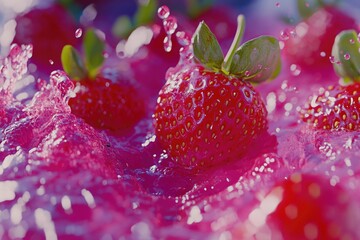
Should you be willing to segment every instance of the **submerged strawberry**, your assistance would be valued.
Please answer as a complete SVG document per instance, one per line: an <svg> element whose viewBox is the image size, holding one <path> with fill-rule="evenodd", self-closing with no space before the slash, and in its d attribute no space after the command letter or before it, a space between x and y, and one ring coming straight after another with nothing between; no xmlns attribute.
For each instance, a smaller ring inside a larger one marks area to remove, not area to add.
<svg viewBox="0 0 360 240"><path fill-rule="evenodd" d="M154 115L156 134L163 148L167 151L174 162L183 167L191 169L196 169L220 164L226 161L230 161L244 155L247 149L267 127L267 112L260 96L256 91L247 81L261 82L271 77L279 62L279 46L277 40L271 37L260 37L247 42L239 47L244 27L243 17L239 15L237 34L230 50L224 59L220 46L215 37L204 22L201 22L193 37L193 44L183 49L183 56L176 68L170 69L167 74L167 82L160 91ZM195 57L192 56L191 49Z"/></svg>
<svg viewBox="0 0 360 240"><path fill-rule="evenodd" d="M104 44L97 35L94 30L88 30L85 35L84 40L85 63L84 64L79 55L75 49L68 45L64 47L62 54L62 60L64 69L72 78L76 82L77 88L76 96L69 101L72 113L81 118L94 127L100 129L106 129L114 132L128 129L138 122L145 114L145 105L144 98L140 96L139 91L132 80L120 75L115 72L115 79L108 77L103 73L99 73L100 68L104 60L103 54Z"/></svg>
<svg viewBox="0 0 360 240"><path fill-rule="evenodd" d="M303 0L299 0L298 2L300 13L305 20L297 24L294 29L294 36L290 36L285 42L283 51L285 56L291 64L296 64L303 68L309 68L313 69L314 64L316 64L316 68L320 69L324 67L331 68L331 64L329 60L333 43L333 40L337 34L344 30L357 28L356 21L347 14L343 12L337 7L332 5L324 6L322 1L317 1L320 8L314 12L311 12L312 10L307 2Z"/></svg>
<svg viewBox="0 0 360 240"><path fill-rule="evenodd" d="M33 56L30 60L35 64L36 64L39 70L47 74L56 69L61 68L61 62L60 58L62 49L66 44L75 45L77 44L77 40L75 36L76 27L76 22L68 12L58 3L46 8L36 8L27 13L16 18L17 25L16 26L16 34L14 38L14 43L23 44L33 44Z"/></svg>
<svg viewBox="0 0 360 240"><path fill-rule="evenodd" d="M336 72L348 82L352 81L356 82L346 86L340 85L331 86L326 89L320 89L319 94L311 97L309 101L300 111L300 113L302 120L311 124L316 128L323 129L335 129L358 130L360 125L360 83L355 81L360 80L360 55L358 51L360 44L357 39L357 33L354 31L348 30L350 31L343 31L336 37L332 53L335 61L334 65Z"/></svg>
<svg viewBox="0 0 360 240"><path fill-rule="evenodd" d="M273 212L269 215L267 219L272 229L278 229L280 236L277 235L277 239L357 239L358 236L356 226L349 221L357 222L354 218L359 207L351 200L351 195L338 185L334 186L330 184L330 180L317 176L305 174L295 173L285 180L278 184L264 199L275 200L270 203L279 202Z"/></svg>

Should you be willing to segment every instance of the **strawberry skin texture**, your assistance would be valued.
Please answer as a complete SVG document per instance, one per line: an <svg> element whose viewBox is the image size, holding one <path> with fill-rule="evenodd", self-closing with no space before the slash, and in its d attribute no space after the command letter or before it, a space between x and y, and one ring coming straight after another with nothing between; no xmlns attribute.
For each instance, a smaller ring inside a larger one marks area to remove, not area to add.
<svg viewBox="0 0 360 240"><path fill-rule="evenodd" d="M176 163L188 169L194 169L208 167L236 159L244 155L248 147L267 126L267 112L260 96L251 85L237 78L207 70L200 64L182 66L173 72L169 71L167 75L167 82L160 91L154 115L156 135L161 145Z"/></svg>
<svg viewBox="0 0 360 240"><path fill-rule="evenodd" d="M292 239L296 240L307 239L357 239L355 236L358 231L355 225L350 223L356 220L356 214L357 208L356 204L352 202L351 196L339 185L332 186L328 179L313 175L307 174L294 173L287 179L281 182L269 193L268 197L275 197L280 200L275 210L268 217L268 221L272 229L278 229L283 239Z"/></svg>
<svg viewBox="0 0 360 240"><path fill-rule="evenodd" d="M312 69L315 63L317 68L325 67L332 68L332 65L329 59L334 41L337 34L344 30L351 29L358 29L356 22L354 19L334 7L324 7L314 13L314 14L304 21L299 23L295 28L296 35L285 41L283 52L290 63L298 64L302 67L308 67Z"/></svg>
<svg viewBox="0 0 360 240"><path fill-rule="evenodd" d="M335 85L337 86L332 86L325 90L321 89L319 94L312 97L310 100L300 112L302 120L311 124L316 128L321 129L333 129L358 130L360 125L359 115L360 109L360 83L355 83L347 86Z"/></svg>
<svg viewBox="0 0 360 240"><path fill-rule="evenodd" d="M137 88L130 82L124 81L119 81L115 83L108 79L98 75L94 80L85 79L76 83L80 90L76 93L76 97L69 100L69 104L73 114L83 119L89 124L98 129L107 129L113 131L119 131L127 129L131 127L144 117L145 113L145 101L141 98Z"/></svg>

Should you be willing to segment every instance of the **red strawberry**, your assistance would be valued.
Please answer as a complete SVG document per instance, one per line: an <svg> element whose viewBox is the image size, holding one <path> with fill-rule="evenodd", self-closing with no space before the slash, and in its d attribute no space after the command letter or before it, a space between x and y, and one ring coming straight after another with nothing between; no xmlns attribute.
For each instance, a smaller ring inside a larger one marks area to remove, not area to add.
<svg viewBox="0 0 360 240"><path fill-rule="evenodd" d="M17 25L16 26L16 34L14 38L14 42L20 44L33 44L33 56L30 60L37 65L40 70L48 74L52 71L61 67L60 57L62 48L67 44L76 45L78 41L75 36L75 32L77 28L75 20L61 5L55 4L47 8L40 8L34 9L27 13L16 18ZM53 65L49 62L53 60Z"/></svg>
<svg viewBox="0 0 360 240"><path fill-rule="evenodd" d="M76 82L78 90L75 97L69 100L69 104L73 114L83 119L95 128L112 130L114 132L125 130L137 123L145 114L145 106L144 97L140 96L139 89L135 86L134 82L124 77L120 78L116 75L114 80L107 77L98 71L104 59L103 54L104 44L93 30L88 30L85 35L84 40L85 61L83 62L75 49L68 45L64 47L62 54L62 60L64 69L72 78Z"/></svg>
<svg viewBox="0 0 360 240"><path fill-rule="evenodd" d="M107 129L115 131L121 129L127 129L140 120L144 115L144 111L145 107L144 102L137 89L132 82L126 81L126 79L118 79L114 82L102 76L98 76L93 79L83 79L77 82L77 86L79 86L79 90L76 94L76 97L70 99L69 104L73 114L84 119L89 124L96 128L103 129Z"/></svg>
<svg viewBox="0 0 360 240"><path fill-rule="evenodd" d="M360 126L360 87L360 83L355 83L351 85L345 86L338 85L329 87L328 89L320 89L319 94L312 97L311 99L300 112L303 121L310 123L315 127L321 129L337 129L358 130Z"/></svg>
<svg viewBox="0 0 360 240"><path fill-rule="evenodd" d="M346 86L338 85L320 89L319 94L311 97L309 101L300 111L300 115L303 121L310 123L315 127L321 129L335 129L358 130L360 125L360 83L356 82ZM332 53L336 62L334 65L336 72L347 81L355 81L360 79L360 67L359 65L360 55L358 51L360 44L357 40L357 33L354 31L348 30L350 31L343 31L336 37Z"/></svg>
<svg viewBox="0 0 360 240"><path fill-rule="evenodd" d="M277 229L282 237L277 239L357 239L356 234L357 230L355 225L350 223L356 222L356 216L353 212L357 211L358 207L351 200L349 193L338 185L334 186L330 184L330 180L316 176L306 174L294 173L290 178L283 181L276 186L265 198L263 206L265 206L266 199L273 200L270 204L274 204L274 199L279 202L274 210L267 218L268 222L272 229Z"/></svg>
<svg viewBox="0 0 360 240"><path fill-rule="evenodd" d="M333 40L337 34L344 30L357 28L356 21L347 14L343 12L334 6L324 6L315 12L303 21L297 24L294 29L294 36L290 36L284 43L285 43L283 51L290 64L296 64L303 68L309 68L313 69L314 64L316 64L316 69L320 69L324 67L331 67L330 59ZM305 1L301 1L304 5L300 8L307 11L312 10L305 6L306 2ZM302 15L311 14L306 12Z"/></svg>
<svg viewBox="0 0 360 240"><path fill-rule="evenodd" d="M266 110L260 96L246 80L260 81L270 78L279 60L279 48L278 43L273 37L261 37L248 42L237 48L243 33L243 17L239 16L238 21L239 25L236 37L228 55L224 58L218 42L205 23L201 22L193 37L193 43L189 50L193 49L195 58L185 50L177 67L168 71L166 83L160 91L154 115L156 134L159 142L177 164L186 168L198 168L203 166L207 167L236 159L245 154L247 148L267 127Z"/></svg>

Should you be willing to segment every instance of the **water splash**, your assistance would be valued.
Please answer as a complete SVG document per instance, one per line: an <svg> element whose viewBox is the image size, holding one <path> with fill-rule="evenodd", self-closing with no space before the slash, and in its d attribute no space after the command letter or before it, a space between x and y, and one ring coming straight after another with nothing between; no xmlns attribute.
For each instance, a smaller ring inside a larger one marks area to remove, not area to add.
<svg viewBox="0 0 360 240"><path fill-rule="evenodd" d="M10 47L10 52L7 58L0 60L0 89L1 99L8 97L12 97L16 81L20 80L24 76L27 71L27 64L32 55L32 45L24 45L20 46L15 44Z"/></svg>
<svg viewBox="0 0 360 240"><path fill-rule="evenodd" d="M170 52L172 49L172 45L173 47L171 36L175 33L178 26L177 21L177 19L173 16L170 15L170 11L168 7L164 5L158 8L158 15L161 20L162 18L163 23L163 27L165 31L166 35L163 42L164 44L164 49L166 52Z"/></svg>

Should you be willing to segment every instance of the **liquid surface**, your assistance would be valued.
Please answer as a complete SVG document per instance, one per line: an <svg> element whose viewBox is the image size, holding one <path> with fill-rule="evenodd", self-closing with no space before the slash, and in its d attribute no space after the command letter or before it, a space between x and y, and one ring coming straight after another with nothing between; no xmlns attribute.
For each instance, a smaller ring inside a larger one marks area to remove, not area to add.
<svg viewBox="0 0 360 240"><path fill-rule="evenodd" d="M96 130L72 114L67 102L74 93L74 85L62 71L54 71L48 81L42 80L36 81L26 74L32 47L13 45L8 56L1 60L0 79L0 239L78 239L236 239L276 238L280 232L269 217L284 196L279 195L268 207L264 207L277 185L294 173L316 175L335 188L339 187L350 196L347 200L350 212L358 212L360 208L359 153L360 143L357 131L328 131L316 130L300 120L298 110L311 95L317 93L319 88L337 83L338 77L332 72L312 74L285 62L282 73L273 81L256 87L265 102L268 112L269 127L260 144L252 147L246 157L199 173L191 173L175 167L157 143L150 114L136 125L133 130L123 135L114 135L108 132ZM354 226L348 225L346 236L350 239L360 239L360 231ZM180 66L191 60L191 54L185 51L180 58ZM316 227L314 231L305 231L309 239L315 239ZM354 215L346 215L345 219L359 220ZM333 201L321 198L325 205ZM76 34L81 35L81 29Z"/></svg>

